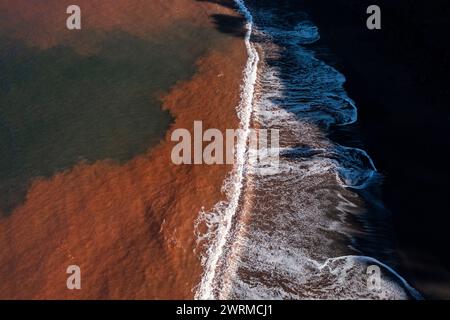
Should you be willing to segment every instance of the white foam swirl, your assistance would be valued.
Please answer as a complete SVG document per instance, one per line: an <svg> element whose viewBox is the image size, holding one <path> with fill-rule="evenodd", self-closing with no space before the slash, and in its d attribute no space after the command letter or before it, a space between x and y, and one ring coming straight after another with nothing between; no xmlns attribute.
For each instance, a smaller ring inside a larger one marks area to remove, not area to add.
<svg viewBox="0 0 450 320"><path fill-rule="evenodd" d="M352 236L361 231L352 222L352 217L364 212L364 202L354 190L367 188L377 176L375 165L364 150L338 145L328 138L326 132L329 127L351 124L357 120L357 110L354 102L348 97L344 87L345 77L335 69L318 59L308 46L320 38L318 28L306 18L294 26L284 23L270 10L252 8L253 16L242 0L236 0L239 10L247 20L245 42L248 52L240 103L237 109L242 131L237 143L234 169L223 185L228 201L218 203L212 212L203 212L198 219L197 225L205 224L209 231L198 235L198 242L207 241L207 250L202 260L204 272L195 294L196 299L387 299L420 298L420 294L390 267L373 258L358 255L359 251L348 244L353 242ZM263 128L280 130L280 161L276 168L248 162L247 142L252 120ZM367 285L367 267L373 264L380 266L383 272L381 291L372 291ZM255 46L264 54L261 61Z"/></svg>

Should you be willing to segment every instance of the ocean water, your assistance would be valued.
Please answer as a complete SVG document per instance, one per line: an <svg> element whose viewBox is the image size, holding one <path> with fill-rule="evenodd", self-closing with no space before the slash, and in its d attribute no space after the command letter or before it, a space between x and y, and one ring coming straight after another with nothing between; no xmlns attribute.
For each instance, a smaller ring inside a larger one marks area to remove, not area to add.
<svg viewBox="0 0 450 320"><path fill-rule="evenodd" d="M196 290L197 299L421 299L420 295L395 269L396 253L389 234L389 214L376 195L383 178L357 138L357 107L344 89L345 76L319 58L325 49L314 44L320 39L320 31L306 15L289 7L288 2L236 0L237 5L247 21L246 43L249 57L244 74L241 103L238 107L243 132L238 141L235 168L223 186L229 201L217 204L213 211L201 213L198 224L208 226L208 232L198 234L198 241L209 245L203 257L204 275ZM248 162L248 129L254 126L280 130L280 162L277 170L259 170L258 164ZM374 288L370 275L373 265L380 269L379 283ZM333 135L352 136L347 145L334 141Z"/></svg>
<svg viewBox="0 0 450 320"><path fill-rule="evenodd" d="M196 60L225 38L217 31L198 27L181 20L157 34L146 37L137 37L117 29L110 32L98 32L87 30L54 47L43 49L26 45L22 40L13 38L0 31L0 216L9 214L26 199L27 190L35 178L48 178L81 162L90 163L101 160L106 160L123 163L146 151L158 143L165 133L171 121L170 113L162 110L162 96L168 92L173 85L192 76L196 70ZM95 44L96 51L86 54L79 53L72 45L75 40ZM10 28L21 28L18 24Z"/></svg>

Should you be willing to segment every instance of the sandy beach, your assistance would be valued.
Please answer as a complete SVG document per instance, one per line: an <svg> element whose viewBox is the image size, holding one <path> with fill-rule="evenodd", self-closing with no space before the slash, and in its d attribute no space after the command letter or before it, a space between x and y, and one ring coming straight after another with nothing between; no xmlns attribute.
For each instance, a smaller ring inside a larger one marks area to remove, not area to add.
<svg viewBox="0 0 450 320"><path fill-rule="evenodd" d="M148 38L178 21L187 21L192 24L216 32L220 38L216 47L210 49L196 63L197 73L188 80L180 82L168 92L160 92L164 110L168 110L173 120L163 140L155 147L123 164L107 159L92 163L81 161L73 167L58 173L49 178L36 177L27 191L25 200L9 214L0 218L0 299L193 299L193 288L199 283L202 271L194 230L195 221L203 207L207 211L225 197L220 188L231 166L177 166L172 164L170 156L174 143L170 141L171 132L177 128L193 129L193 121L202 120L204 128L236 128L239 124L235 109L238 104L243 69L247 58L244 41L239 37L218 31L213 15L237 16L229 7L204 1L179 0L149 1L120 1L105 6L104 1L77 1L87 14L83 17L84 29L92 28L100 33L118 29L138 37ZM65 11L65 1L43 1L31 6L28 1L9 1L1 0L0 9L9 18L0 22L2 28L9 28L13 36L32 46L47 49L62 43L71 46L83 54L90 54L97 50L95 41L71 40L67 30L55 28L67 16L58 14ZM79 265L82 273L82 290L68 290L66 286L68 265ZM46 13L45 19L40 14L44 9Z"/></svg>

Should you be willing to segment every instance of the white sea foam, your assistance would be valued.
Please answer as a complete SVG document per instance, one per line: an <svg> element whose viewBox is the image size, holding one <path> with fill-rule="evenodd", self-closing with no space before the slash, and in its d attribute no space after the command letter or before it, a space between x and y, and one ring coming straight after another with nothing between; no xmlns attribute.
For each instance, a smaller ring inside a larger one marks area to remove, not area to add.
<svg viewBox="0 0 450 320"><path fill-rule="evenodd" d="M252 110L255 85L257 77L257 70L259 59L257 51L250 41L253 25L253 20L252 16L242 0L235 0L238 7L247 20L245 40L248 56L248 60L244 72L244 83L241 93L241 100L237 110L240 121L240 134L238 138L235 154L235 163L233 171L225 184L225 190L227 194L228 203L216 206L216 216L219 223L209 248L208 248L204 262L204 273L195 295L196 299L215 299L214 286L213 288L219 261L223 253L232 224L232 221L237 209L243 184L244 172L244 168L246 161L247 142L250 131L250 122ZM207 216L210 220L211 215Z"/></svg>
<svg viewBox="0 0 450 320"><path fill-rule="evenodd" d="M316 58L314 52L306 47L320 38L318 28L306 18L293 26L282 23L271 10L258 9L253 16L242 0L236 0L238 7L247 20L247 33L245 39L248 55L238 113L243 131L237 143L235 167L223 186L228 201L217 204L212 212L203 212L197 223L207 227L207 232L198 234L199 242L208 244L203 260L204 274L194 296L198 299L389 299L420 298L420 294L390 267L373 258L362 256L350 245L353 235L360 232L349 218L360 215L364 209L364 200L351 190L368 188L377 175L374 163L364 150L339 145L328 139L326 131L329 126L350 124L357 120L356 106L344 90L345 77L335 69ZM262 128L280 130L279 162L274 166L248 161L247 141L252 120ZM381 289L375 292L368 287L366 268L374 263L382 269ZM265 54L261 62L256 46Z"/></svg>

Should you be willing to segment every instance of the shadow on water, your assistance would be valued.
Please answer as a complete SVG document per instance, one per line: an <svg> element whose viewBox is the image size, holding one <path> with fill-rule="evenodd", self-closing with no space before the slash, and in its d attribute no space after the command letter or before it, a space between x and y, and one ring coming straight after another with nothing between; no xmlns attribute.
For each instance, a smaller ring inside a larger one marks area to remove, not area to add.
<svg viewBox="0 0 450 320"><path fill-rule="evenodd" d="M233 9L237 9L237 7L234 1L235 0L197 0L195 1L202 2L207 2L215 4L228 8Z"/></svg>
<svg viewBox="0 0 450 320"><path fill-rule="evenodd" d="M237 37L244 38L246 33L244 26L245 24L245 19L241 17L238 17L221 14L216 14L211 16L216 26L218 31L228 34L233 35Z"/></svg>
<svg viewBox="0 0 450 320"><path fill-rule="evenodd" d="M228 35L232 35L237 37L244 38L246 34L245 25L246 22L244 18L240 16L235 16L224 14L212 14L211 18L215 25L217 30ZM233 0L196 0L199 2L208 2L220 5L227 8L236 9L236 6Z"/></svg>
<svg viewBox="0 0 450 320"><path fill-rule="evenodd" d="M111 32L100 37L96 34L84 35L95 39L98 49L92 55L81 55L69 46L62 45L44 50L24 45L21 41L0 34L0 215L8 215L23 202L31 182L38 177L50 177L81 162L90 163L107 159L121 164L145 152L161 140L171 121L170 113L161 110L161 94L168 91L176 82L191 77L196 71L195 62L221 39L219 32L182 23L173 26L153 39L138 38L121 31Z"/></svg>

